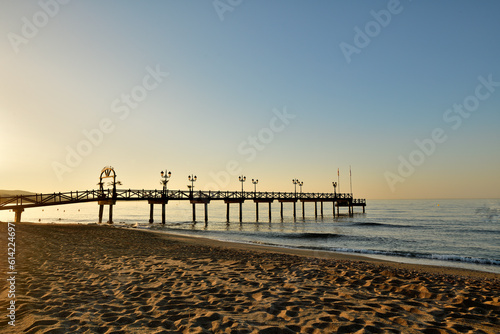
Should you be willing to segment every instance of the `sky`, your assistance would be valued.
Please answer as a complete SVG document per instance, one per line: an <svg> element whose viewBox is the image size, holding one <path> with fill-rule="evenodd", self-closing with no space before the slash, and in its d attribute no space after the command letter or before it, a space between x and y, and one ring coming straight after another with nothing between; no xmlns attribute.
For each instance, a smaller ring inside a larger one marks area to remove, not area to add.
<svg viewBox="0 0 500 334"><path fill-rule="evenodd" d="M258 178L257 191L294 191L293 178L304 182L303 192L333 192L332 182L339 182L336 191L353 193L355 198L379 199L446 198L500 198L500 2L492 0L478 1L294 1L234 0L180 1L95 1L42 0L36 1L1 1L0 10L0 189L18 189L42 193L96 189L102 167L112 166L125 189L160 189L160 171L170 171L169 189L187 189L188 175L197 175L195 190L241 190L238 176L246 175L245 190L254 190L251 180Z"/></svg>

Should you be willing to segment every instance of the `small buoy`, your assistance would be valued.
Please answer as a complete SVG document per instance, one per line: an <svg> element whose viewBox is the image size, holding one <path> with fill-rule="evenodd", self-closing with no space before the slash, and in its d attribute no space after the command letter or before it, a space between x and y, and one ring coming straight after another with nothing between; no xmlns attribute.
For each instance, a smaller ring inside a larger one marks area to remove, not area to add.
<svg viewBox="0 0 500 334"><path fill-rule="evenodd" d="M440 206L438 203L437 206Z"/></svg>

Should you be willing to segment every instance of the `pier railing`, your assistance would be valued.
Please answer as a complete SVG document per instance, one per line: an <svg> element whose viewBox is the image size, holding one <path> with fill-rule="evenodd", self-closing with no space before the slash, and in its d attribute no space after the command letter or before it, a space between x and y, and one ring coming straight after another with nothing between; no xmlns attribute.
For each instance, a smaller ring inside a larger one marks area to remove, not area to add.
<svg viewBox="0 0 500 334"><path fill-rule="evenodd" d="M0 197L0 210L5 209L11 209L14 207L29 207L53 205L75 203L95 201L106 197L107 195L101 191L97 190L84 190L86 191L64 192L46 194L24 195L4 197Z"/></svg>
<svg viewBox="0 0 500 334"><path fill-rule="evenodd" d="M183 200L190 201L193 207L193 221L196 221L196 215L195 204L205 204L205 222L209 221L208 216L207 204L214 200L224 201L227 206L226 218L229 222L229 207L231 203L239 203L240 221L242 221L242 205L245 200L252 200L256 202L256 217L258 221L258 208L259 202L269 203L269 219L271 219L271 203L275 200L281 202L280 218L283 218L283 202L293 202L293 214L296 218L296 201L302 201L302 214L305 215L304 202L315 202L315 216L317 216L317 203L321 202L321 215L323 215L323 202L333 202L333 213L335 218L335 206L339 215L339 206L348 207L349 216L353 214L353 206L362 206L365 213L366 199L354 199L350 193L319 193L271 192L219 191L167 190L135 190L101 189L99 190L90 190L28 195L8 196L0 197L0 210L11 210L15 212L15 221L20 223L22 212L27 208L89 202L99 202L99 222L102 222L104 205L109 206L109 222L113 222L113 207L117 201L147 201L150 206L150 224L154 221L153 216L155 204L162 204L162 223L165 223L165 205L172 200Z"/></svg>
<svg viewBox="0 0 500 334"><path fill-rule="evenodd" d="M234 199L251 200L313 200L322 201L349 200L353 203L360 204L366 203L366 199L353 199L352 194L348 193L305 193L283 192L258 192L252 191L248 192L234 191L204 191L200 190L196 191L186 190L147 190L117 189L114 194L112 189L106 189L102 190L90 190L28 195L8 196L0 197L0 210L45 206L108 200L118 201L119 200L129 201L161 199L168 200L230 200Z"/></svg>

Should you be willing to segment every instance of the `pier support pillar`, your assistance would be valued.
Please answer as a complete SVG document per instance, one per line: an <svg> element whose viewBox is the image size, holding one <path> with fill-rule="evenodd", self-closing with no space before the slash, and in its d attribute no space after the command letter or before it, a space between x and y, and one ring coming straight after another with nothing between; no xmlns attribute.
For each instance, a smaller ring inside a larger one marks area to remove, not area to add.
<svg viewBox="0 0 500 334"><path fill-rule="evenodd" d="M269 202L269 220L270 222L272 217L271 208L271 202Z"/></svg>
<svg viewBox="0 0 500 334"><path fill-rule="evenodd" d="M109 219L108 223L111 224L113 223L113 206L111 203L109 206Z"/></svg>
<svg viewBox="0 0 500 334"><path fill-rule="evenodd" d="M101 223L102 223L103 214L104 210L104 205L99 205L99 218L98 222Z"/></svg>
<svg viewBox="0 0 500 334"><path fill-rule="evenodd" d="M150 203L150 214L149 223L153 223L154 221L154 217L153 219L154 213L154 204L152 203Z"/></svg>
<svg viewBox="0 0 500 334"><path fill-rule="evenodd" d="M295 221L296 218L296 203L294 200L293 205L293 215Z"/></svg>
<svg viewBox="0 0 500 334"><path fill-rule="evenodd" d="M302 216L304 220L305 218L305 202L302 201Z"/></svg>
<svg viewBox="0 0 500 334"><path fill-rule="evenodd" d="M240 202L239 205L239 221L242 222L242 204L244 203Z"/></svg>
<svg viewBox="0 0 500 334"><path fill-rule="evenodd" d="M226 216L227 222L229 222L230 212L230 206L229 202L225 204L227 205Z"/></svg>
<svg viewBox="0 0 500 334"><path fill-rule="evenodd" d="M15 223L20 223L21 221L21 215L24 210L25 209L20 208L18 209L14 209L15 215Z"/></svg>
<svg viewBox="0 0 500 334"><path fill-rule="evenodd" d="M333 215L334 219L336 215L335 213L335 209L336 203L334 200L333 205ZM338 205L337 208L338 210Z"/></svg>
<svg viewBox="0 0 500 334"><path fill-rule="evenodd" d="M281 213L281 219L283 219L283 202L280 202L281 206L280 215Z"/></svg>
<svg viewBox="0 0 500 334"><path fill-rule="evenodd" d="M365 213L365 206L363 205L362 209L363 207L363 213Z"/></svg>
<svg viewBox="0 0 500 334"><path fill-rule="evenodd" d="M209 222L208 221L208 203L206 202L204 203L205 219L205 223Z"/></svg>
<svg viewBox="0 0 500 334"><path fill-rule="evenodd" d="M256 221L260 220L259 219L259 206L258 204L260 203L256 202Z"/></svg>
<svg viewBox="0 0 500 334"><path fill-rule="evenodd" d="M321 218L323 218L323 202L321 202L320 208Z"/></svg>
<svg viewBox="0 0 500 334"><path fill-rule="evenodd" d="M162 205L162 224L165 224L166 216L166 204L164 203L160 204Z"/></svg>
<svg viewBox="0 0 500 334"><path fill-rule="evenodd" d="M196 212L195 203L192 203L192 207L193 221L194 223L196 220Z"/></svg>
<svg viewBox="0 0 500 334"><path fill-rule="evenodd" d="M317 213L317 202L315 202L315 218L317 219L318 214Z"/></svg>

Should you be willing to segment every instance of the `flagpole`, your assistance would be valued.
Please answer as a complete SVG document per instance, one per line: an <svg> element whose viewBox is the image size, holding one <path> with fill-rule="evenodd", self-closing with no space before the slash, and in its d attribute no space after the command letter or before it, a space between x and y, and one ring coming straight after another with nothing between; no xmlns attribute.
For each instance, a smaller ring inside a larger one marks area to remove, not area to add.
<svg viewBox="0 0 500 334"><path fill-rule="evenodd" d="M338 180L337 185L339 190L339 194L341 192L340 189L339 174L339 167L338 170Z"/></svg>
<svg viewBox="0 0 500 334"><path fill-rule="evenodd" d="M352 196L352 179L351 166L349 166L350 178L350 192Z"/></svg>

